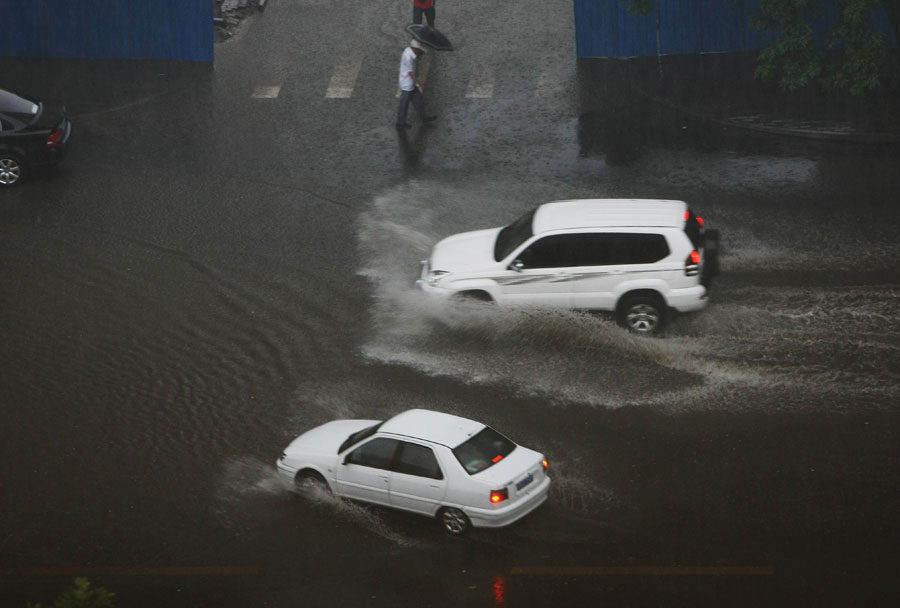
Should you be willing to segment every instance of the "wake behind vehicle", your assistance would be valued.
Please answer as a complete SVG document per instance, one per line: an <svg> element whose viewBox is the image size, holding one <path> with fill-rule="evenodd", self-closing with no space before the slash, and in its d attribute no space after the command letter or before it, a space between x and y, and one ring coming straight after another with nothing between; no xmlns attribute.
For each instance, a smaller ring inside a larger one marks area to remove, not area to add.
<svg viewBox="0 0 900 608"><path fill-rule="evenodd" d="M53 166L61 161L65 155L71 134L72 128L64 106L42 101L4 89L0 89L0 187L11 187L19 184L38 167Z"/></svg>
<svg viewBox="0 0 900 608"><path fill-rule="evenodd" d="M458 234L443 239L434 246L431 257L421 262L417 286L429 295L458 296L505 305L522 305L615 312L618 323L636 334L651 335L663 330L670 309L685 313L706 308L709 286L718 269L719 232L705 229L705 223L682 201L646 199L588 199L551 202L538 206L508 226Z"/></svg>
<svg viewBox="0 0 900 608"><path fill-rule="evenodd" d="M448 534L462 535L471 527L499 527L513 523L534 510L546 500L549 490L548 463L542 454L516 444L488 426L465 418L427 410L413 409L382 422L374 420L336 420L312 429L297 437L286 449L277 462L278 473L286 480L299 485L318 484L338 496L436 517Z"/></svg>

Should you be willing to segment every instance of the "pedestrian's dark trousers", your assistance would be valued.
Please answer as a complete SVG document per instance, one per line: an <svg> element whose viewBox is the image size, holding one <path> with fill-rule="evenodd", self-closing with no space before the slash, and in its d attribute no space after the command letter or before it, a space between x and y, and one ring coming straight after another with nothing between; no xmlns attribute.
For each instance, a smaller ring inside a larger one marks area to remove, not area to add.
<svg viewBox="0 0 900 608"><path fill-rule="evenodd" d="M414 6L413 9L413 22L416 24L421 24L423 12L424 12L427 22L428 26L434 28L435 14L435 9L434 7L426 9L419 8Z"/></svg>
<svg viewBox="0 0 900 608"><path fill-rule="evenodd" d="M424 121L425 117L424 97L416 86L410 91L401 91L397 115L396 123L401 124L405 123L409 104L412 103L420 118Z"/></svg>

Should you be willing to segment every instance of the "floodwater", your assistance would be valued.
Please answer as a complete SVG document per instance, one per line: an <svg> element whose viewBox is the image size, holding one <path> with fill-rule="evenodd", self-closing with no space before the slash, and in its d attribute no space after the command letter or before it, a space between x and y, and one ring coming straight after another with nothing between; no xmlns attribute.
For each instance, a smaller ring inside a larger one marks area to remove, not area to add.
<svg viewBox="0 0 900 608"><path fill-rule="evenodd" d="M4 591L18 602L43 601L80 571L117 592L124 605L310 605L404 605L427 598L432 605L544 605L556 598L581 606L640 587L672 600L671 583L516 576L518 566L721 565L774 566L779 575L748 591L740 579L690 580L686 597L745 598L759 605L853 595L878 602L896 590L886 573L896 566L900 373L897 264L900 242L896 157L886 150L815 146L741 146L739 140L673 142L644 139L637 153L614 157L580 140L574 66L564 45L547 54L516 38L518 57L501 56L494 102L472 101L463 96L460 75L482 62L476 29L455 40L459 53L431 58L429 100L442 118L436 127L398 136L391 127L397 37L376 35L366 87L383 92L342 104L315 99L305 85L334 58L322 51L292 62L296 38L320 36L339 16L304 5L302 17L278 3L284 14L249 28L200 85L166 79L163 95L75 116L82 143L57 173L0 195L0 463L0 560ZM506 224L544 200L586 197L683 198L722 235L721 269L707 311L675 319L662 339L645 341L624 333L607 316L428 301L412 287L420 262L440 238L463 231ZM337 417L383 418L412 407L426 407L481 420L550 458L554 489L548 504L508 529L476 532L463 542L446 538L431 521L314 495L300 496L275 476L274 460L297 433ZM253 570L244 577L149 573L152 567L236 566ZM254 74L285 79L280 98L265 105L249 99ZM531 72L547 66L559 80L531 90ZM467 21L447 8L437 17L458 30ZM527 23L542 33L545 17L537 9ZM178 127L182 137L158 127L162 117Z"/></svg>

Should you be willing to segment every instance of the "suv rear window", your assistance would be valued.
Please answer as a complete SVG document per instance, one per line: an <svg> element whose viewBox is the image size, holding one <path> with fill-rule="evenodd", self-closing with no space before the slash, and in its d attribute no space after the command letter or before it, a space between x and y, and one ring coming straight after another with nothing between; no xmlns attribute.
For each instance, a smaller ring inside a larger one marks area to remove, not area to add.
<svg viewBox="0 0 900 608"><path fill-rule="evenodd" d="M695 249L701 249L703 245L703 236L704 228L702 222L692 211L688 210L686 213L686 218L684 230Z"/></svg>
<svg viewBox="0 0 900 608"><path fill-rule="evenodd" d="M488 426L475 435L452 450L455 456L468 474L472 475L487 469L507 456L515 449L516 444Z"/></svg>

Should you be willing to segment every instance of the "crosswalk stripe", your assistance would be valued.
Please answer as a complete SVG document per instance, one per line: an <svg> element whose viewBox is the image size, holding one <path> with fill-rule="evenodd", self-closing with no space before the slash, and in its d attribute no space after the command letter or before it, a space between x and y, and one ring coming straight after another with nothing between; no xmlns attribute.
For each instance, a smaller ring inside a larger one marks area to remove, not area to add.
<svg viewBox="0 0 900 608"><path fill-rule="evenodd" d="M348 98L352 96L353 91L357 77L362 65L363 55L345 57L338 65L335 69L326 92L326 98Z"/></svg>
<svg viewBox="0 0 900 608"><path fill-rule="evenodd" d="M494 78L493 71L488 70L472 78L469 82L466 95L467 98L489 98L493 97L494 87Z"/></svg>
<svg viewBox="0 0 900 608"><path fill-rule="evenodd" d="M557 87L551 72L542 72L538 77L533 97L542 98L550 97Z"/></svg>
<svg viewBox="0 0 900 608"><path fill-rule="evenodd" d="M259 85L255 87L252 97L261 99L270 98L277 98L280 92L281 85Z"/></svg>

